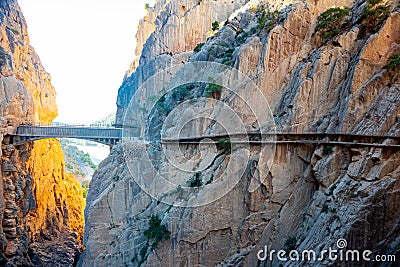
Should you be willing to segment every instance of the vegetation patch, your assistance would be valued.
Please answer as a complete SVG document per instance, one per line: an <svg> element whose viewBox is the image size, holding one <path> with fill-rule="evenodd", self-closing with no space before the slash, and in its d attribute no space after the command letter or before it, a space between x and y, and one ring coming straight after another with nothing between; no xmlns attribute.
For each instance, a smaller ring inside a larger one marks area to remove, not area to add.
<svg viewBox="0 0 400 267"><path fill-rule="evenodd" d="M393 54L389 56L386 67L390 76L391 80L391 82L396 79L399 78L400 74L400 54Z"/></svg>
<svg viewBox="0 0 400 267"><path fill-rule="evenodd" d="M65 162L67 163L65 165L67 169L72 170L73 169L73 165L69 162Z"/></svg>
<svg viewBox="0 0 400 267"><path fill-rule="evenodd" d="M4 64L5 66L7 62L5 49L1 46L0 47L0 67L4 66Z"/></svg>
<svg viewBox="0 0 400 267"><path fill-rule="evenodd" d="M83 180L81 184L83 191L83 198L87 199L86 198L89 190L90 181L88 180L84 180L84 182Z"/></svg>
<svg viewBox="0 0 400 267"><path fill-rule="evenodd" d="M194 53L195 51L196 53L200 51L201 49L205 44L206 43L198 43L194 49Z"/></svg>
<svg viewBox="0 0 400 267"><path fill-rule="evenodd" d="M236 36L236 40L235 41L236 45L240 45L244 43L249 35L249 33L247 32L242 32Z"/></svg>
<svg viewBox="0 0 400 267"><path fill-rule="evenodd" d="M76 175L85 176L85 168L82 167L82 165L89 167L94 170L96 170L98 166L92 161L89 154L81 150L76 146L74 142L66 139L60 139L60 143L65 156L65 169L68 173Z"/></svg>
<svg viewBox="0 0 400 267"><path fill-rule="evenodd" d="M158 99L158 100L155 105L155 108L158 110L160 110L168 114L172 111L172 106L168 104L164 101L166 100L165 94Z"/></svg>
<svg viewBox="0 0 400 267"><path fill-rule="evenodd" d="M194 173L196 174L188 180L187 183L189 187L201 187L203 184L201 177L201 173L200 172L196 172L198 173Z"/></svg>
<svg viewBox="0 0 400 267"><path fill-rule="evenodd" d="M229 154L231 153L232 145L230 140L228 139L222 139L218 141L216 145L218 150L220 150L224 151L225 154Z"/></svg>
<svg viewBox="0 0 400 267"><path fill-rule="evenodd" d="M226 43L221 43L219 44L215 44L208 47L207 49L210 56L211 61L214 61L219 62L228 66L232 66L234 62L233 55L235 49L228 44Z"/></svg>
<svg viewBox="0 0 400 267"><path fill-rule="evenodd" d="M161 220L158 216L154 215L152 215L149 222L148 229L144 231L144 236L148 238L148 241L152 241L151 249L153 250L158 248L158 243L163 240L167 240L170 236L170 232L167 228L166 226L161 224Z"/></svg>
<svg viewBox="0 0 400 267"><path fill-rule="evenodd" d="M219 29L219 22L218 21L214 21L212 24L212 31L220 30Z"/></svg>
<svg viewBox="0 0 400 267"><path fill-rule="evenodd" d="M368 0L365 8L359 20L359 22L363 24L365 28L365 31L368 32L373 33L377 31L382 23L389 17L391 8L390 4L383 0Z"/></svg>
<svg viewBox="0 0 400 267"><path fill-rule="evenodd" d="M323 213L327 213L329 210L329 209L328 205L324 205L322 208L321 212Z"/></svg>
<svg viewBox="0 0 400 267"><path fill-rule="evenodd" d="M229 48L229 49L225 51L222 55L222 64L224 64L228 66L232 66L234 62L233 58L232 58L234 50L233 48Z"/></svg>
<svg viewBox="0 0 400 267"><path fill-rule="evenodd" d="M324 146L322 153L325 157L326 156L332 153L333 151L333 147L331 146Z"/></svg>
<svg viewBox="0 0 400 267"><path fill-rule="evenodd" d="M205 89L204 96L207 97L213 98L217 99L220 95L222 92L223 86L211 83L210 85L209 83Z"/></svg>
<svg viewBox="0 0 400 267"><path fill-rule="evenodd" d="M328 9L324 12L317 18L318 22L314 33L320 32L324 41L338 35L343 27L345 23L345 18L350 14L350 8L346 7L336 7Z"/></svg>
<svg viewBox="0 0 400 267"><path fill-rule="evenodd" d="M174 100L180 102L184 100L188 95L190 91L194 89L196 86L193 84L186 84L177 87L172 91L173 97Z"/></svg>
<svg viewBox="0 0 400 267"><path fill-rule="evenodd" d="M85 173L79 170L75 170L73 173L74 175L85 176Z"/></svg>
<svg viewBox="0 0 400 267"><path fill-rule="evenodd" d="M76 153L77 157L79 157L82 161L93 169L97 169L97 165L95 165L90 157L90 155L89 154L82 151L78 149L76 149Z"/></svg>
<svg viewBox="0 0 400 267"><path fill-rule="evenodd" d="M16 35L19 35L20 33L20 32L17 28L13 27L7 27L8 29Z"/></svg>
<svg viewBox="0 0 400 267"><path fill-rule="evenodd" d="M278 10L271 10L271 8L267 5L261 5L257 8L256 12L257 22L256 30L263 30L267 31L271 30L274 26L280 23L283 19L283 14Z"/></svg>

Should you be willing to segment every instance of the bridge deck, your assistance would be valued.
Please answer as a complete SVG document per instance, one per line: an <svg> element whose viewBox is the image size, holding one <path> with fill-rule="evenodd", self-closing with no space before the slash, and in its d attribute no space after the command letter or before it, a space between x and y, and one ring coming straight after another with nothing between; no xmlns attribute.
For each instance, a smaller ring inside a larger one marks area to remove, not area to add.
<svg viewBox="0 0 400 267"><path fill-rule="evenodd" d="M72 126L74 127L60 126L49 126L45 127L41 126L20 126L17 130L17 136L39 136L70 137L93 138L122 138L122 130L117 128L100 128L80 127Z"/></svg>
<svg viewBox="0 0 400 267"><path fill-rule="evenodd" d="M15 144L36 140L47 138L75 138L88 140L97 142L112 146L114 145L122 139L122 129L116 128L103 128L93 127L71 126L18 126L16 135L12 136L13 142Z"/></svg>

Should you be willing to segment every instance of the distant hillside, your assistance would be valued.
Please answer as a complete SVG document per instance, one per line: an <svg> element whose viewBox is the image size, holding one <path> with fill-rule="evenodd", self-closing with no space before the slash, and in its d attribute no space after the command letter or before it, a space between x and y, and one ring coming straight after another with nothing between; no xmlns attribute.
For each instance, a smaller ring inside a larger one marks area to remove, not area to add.
<svg viewBox="0 0 400 267"><path fill-rule="evenodd" d="M94 122L93 125L95 125L111 127L115 124L115 117L116 119L115 113L112 113L104 117L99 120Z"/></svg>
<svg viewBox="0 0 400 267"><path fill-rule="evenodd" d="M70 140L66 139L61 139L60 141L65 157L65 164L67 173L74 174L76 179L79 181L81 181L87 176L94 172L95 169L97 169L97 165L93 163L92 159L91 159L89 154L77 148L76 143Z"/></svg>

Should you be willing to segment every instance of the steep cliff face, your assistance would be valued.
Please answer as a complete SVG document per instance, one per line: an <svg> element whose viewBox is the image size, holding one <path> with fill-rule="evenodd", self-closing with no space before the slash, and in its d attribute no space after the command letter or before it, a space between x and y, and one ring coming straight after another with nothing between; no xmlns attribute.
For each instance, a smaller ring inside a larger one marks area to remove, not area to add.
<svg viewBox="0 0 400 267"><path fill-rule="evenodd" d="M60 145L57 140L44 140L35 142L28 161L26 165L28 171L34 178L33 190L36 194L36 208L29 213L28 220L32 233L36 234L42 231L49 231L48 236L57 236L59 231L65 226L72 232L76 233L80 239L82 238L84 222L82 213L85 205L84 199L82 198L83 190L80 185L71 174L65 174L64 156ZM56 234L51 233L51 231L56 232Z"/></svg>
<svg viewBox="0 0 400 267"><path fill-rule="evenodd" d="M2 11L0 16L1 22L1 35L0 44L1 48L2 98L3 117L6 121L6 125L16 125L21 122L25 121L40 122L51 122L57 115L57 108L55 100L56 93L50 82L50 75L46 72L42 66L39 58L32 47L29 44L29 40L26 23L18 6L15 1L2 1L1 4Z"/></svg>
<svg viewBox="0 0 400 267"><path fill-rule="evenodd" d="M15 266L41 266L45 264L57 264L72 265L80 249L79 239L82 235L84 202L80 185L73 177L66 174L64 168L64 160L61 148L57 140L43 140L16 146L10 145L7 135L14 133L18 125L25 123L51 122L57 115L57 108L55 100L56 93L50 81L50 76L43 68L39 58L29 43L26 23L16 1L10 0L0 1L0 110L1 114L0 129L0 140L2 144L1 161L0 205L0 265Z"/></svg>
<svg viewBox="0 0 400 267"><path fill-rule="evenodd" d="M148 9L148 15L140 21L137 36L137 44L134 59L123 83L119 90L117 101L117 116L116 120L117 124L121 124L126 109L134 92L133 88L138 88L143 82L156 73L169 67L186 62L192 51L198 43L206 41L206 38L213 34L211 24L217 20L222 25L232 12L233 12L249 0L239 0L229 1L225 0L207 1L198 0L194 1L175 1L163 0L156 2L155 6Z"/></svg>
<svg viewBox="0 0 400 267"><path fill-rule="evenodd" d="M254 118L246 114L246 106L222 88L206 85L207 79L199 79L200 83L167 92L151 110L151 98L163 93L163 89L151 84L135 98L136 109L131 111L132 121L147 119L145 132L152 142L148 147L129 141L115 148L93 177L87 202L84 244L86 248L81 262L84 266L113 264L133 266L198 266L280 266L315 266L314 263L298 262L258 261L257 252L267 246L270 250L296 248L300 251L313 249L318 253L329 247L335 248L338 238L346 238L348 249L371 250L374 254L391 254L399 256L400 210L397 203L399 196L399 149L309 144L276 144L273 158L268 158L268 150L255 146L250 147L243 174L235 172L243 162L243 152L240 148L204 154L194 145L183 145L176 149L159 145L160 129L165 136L184 133L187 137L221 132L216 123L227 119L212 100L204 102L200 97L205 96L220 100L240 114L245 129L254 129ZM392 1L388 17L372 27L361 17L367 5L364 1L333 1L250 1L233 14L225 25L197 51L185 53L187 60L169 72L171 84L182 78L178 70L198 61L217 62L226 65L225 69L201 69L204 73L190 73L196 78L212 76L211 71L219 71L228 77L221 83L228 86L238 75L226 75L229 66L247 76L250 81L256 84L267 100L278 132L399 135L400 84L385 67L391 54L400 54L400 33L396 27L400 24L399 1ZM145 79L156 72L157 66L172 64L171 57L181 57L186 48L171 43L175 35L162 30L177 26L168 19L177 15L169 9L160 11L164 27L155 26L153 36L170 36L168 55L159 55L156 48L161 46L152 36L141 49L143 57L119 91L118 105L124 108ZM326 38L319 32L315 33L319 15L330 8L345 6L352 8L334 37ZM154 237L149 233L151 216L157 216L170 232L153 247ZM251 100L246 103L254 110L263 110L256 98L251 98L246 87L236 89ZM156 173L162 173L176 183L175 187L161 183ZM236 182L230 191L217 197L218 189L230 186L230 182ZM190 38L199 42L203 40L181 25ZM326 260L318 266L348 266ZM181 170L189 167L207 167L195 173ZM258 129L272 129L266 120L261 120ZM210 200L216 200L206 205L195 207L190 204ZM198 181L202 186L198 188L183 188ZM193 114L205 119L191 122ZM398 144L389 138L382 144ZM200 1L203 7L215 1ZM138 37L151 36L138 31ZM203 22L191 21L190 26Z"/></svg>

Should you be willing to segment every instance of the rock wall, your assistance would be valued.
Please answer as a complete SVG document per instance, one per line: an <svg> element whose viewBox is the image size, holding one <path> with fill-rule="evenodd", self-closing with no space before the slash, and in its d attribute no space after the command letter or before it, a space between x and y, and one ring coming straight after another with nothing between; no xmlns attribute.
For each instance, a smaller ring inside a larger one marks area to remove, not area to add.
<svg viewBox="0 0 400 267"><path fill-rule="evenodd" d="M249 0L239 0L229 1L225 0L207 1L200 0L190 1L185 0L177 1L162 0L156 2L155 6L148 9L148 13L146 17L140 21L136 36L137 42L134 59L130 67L125 76L124 82L119 89L117 101L117 116L116 120L117 124L121 124L126 109L134 92L143 82L156 73L169 67L186 62L192 51L198 43L205 42L207 37L212 36L212 23L217 20L222 25L231 13Z"/></svg>
<svg viewBox="0 0 400 267"><path fill-rule="evenodd" d="M55 99L56 93L50 81L50 75L44 70L39 58L29 43L26 23L17 2L13 0L5 0L0 2L0 133L1 148L0 219L0 266L39 266L60 264L64 266L71 266L80 252L81 246L79 241L82 237L84 220L83 216L84 202L80 185L73 177L65 173L63 153L57 140L43 140L16 146L10 145L7 134L14 134L17 126L24 123L51 122L57 115L57 108Z"/></svg>
<svg viewBox="0 0 400 267"><path fill-rule="evenodd" d="M241 163L240 149L207 157L199 162L200 167L206 161L211 164L199 175L204 185L197 189L184 189L185 182L193 178L193 174L174 170L164 154L156 150L161 125L165 125L164 134L180 132L179 121L187 116L187 105L177 105L186 100L194 106L201 105L199 96L205 96L207 88L199 84L178 97L178 91L168 92L160 105L146 118L151 144L150 148L127 142L114 148L110 156L100 166L91 183L85 215L86 219L84 243L86 249L80 262L82 266L102 265L153 266L280 266L315 266L315 263L299 262L258 261L257 252L265 247L277 250L292 247L302 250L313 249L319 252L329 247L334 248L339 237L348 240L348 248L361 250L370 249L374 254L392 254L399 257L399 224L400 210L397 204L399 188L399 150L381 148L278 144L271 162L255 146L251 148L246 170L241 177L235 177L234 167ZM391 1L391 15L373 32L365 32L364 25L357 21L365 6L365 1L268 1L270 10L281 10L272 26L256 27L261 21L259 7L265 1L251 1L241 7L215 36L208 39L198 52L186 52L188 60L179 65L201 61L218 62L234 68L247 75L259 88L267 99L272 111L277 130L300 133L317 132L390 135L399 133L400 83L391 81L385 66L389 55L400 52L400 34L396 27L400 22L398 1ZM159 55L153 38L149 37L143 48L139 47L143 57L119 90L118 106L124 108L145 78L155 73L150 70L173 63L171 56ZM333 6L352 6L348 25L342 28L339 35L325 42L315 32L318 15ZM176 188L168 188L154 198L142 190L144 185L155 190L161 186L154 172L145 166L147 155L157 163L156 170L180 182ZM189 125L186 134L191 135L218 132L213 121L223 120L223 115L214 112L212 101L203 106L213 120ZM151 215L156 215L170 232L170 236L151 249L151 240L145 235ZM240 178L232 190L212 203L197 207L181 207L196 200L215 198L215 188L224 187L234 178ZM168 36L163 30L178 25L167 21L176 14L169 9L160 11L164 23L161 29L155 26L153 36ZM138 120L145 104L156 92L151 87L136 99L138 108L133 116ZM179 164L184 164L184 160L201 158L201 151L189 145L181 145L184 156ZM245 108L223 91L218 98L238 111ZM324 260L317 266L351 266L347 263ZM182 57L182 50L171 49L172 58ZM173 120L169 122L166 110L173 110ZM245 126L250 129L253 121L244 119ZM255 102L247 103L255 109L262 108ZM170 157L174 160L180 156L177 151ZM172 32L169 39L180 42ZM201 1L202 6L214 1ZM138 36L152 36L138 32ZM198 41L196 33L190 37ZM203 22L191 21L193 25ZM388 144L394 140L384 140Z"/></svg>

